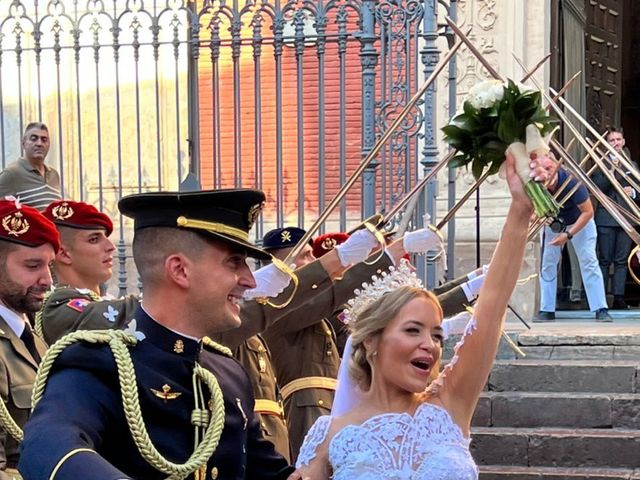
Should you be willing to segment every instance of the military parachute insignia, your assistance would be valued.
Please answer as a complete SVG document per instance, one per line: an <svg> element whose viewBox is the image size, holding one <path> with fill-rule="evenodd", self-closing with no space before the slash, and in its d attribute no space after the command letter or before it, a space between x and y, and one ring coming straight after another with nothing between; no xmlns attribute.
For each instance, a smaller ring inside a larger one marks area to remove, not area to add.
<svg viewBox="0 0 640 480"><path fill-rule="evenodd" d="M259 203L261 204L257 204L251 207L248 213L249 230L250 229L251 229L253 225L262 211L262 210L264 206L264 202Z"/></svg>
<svg viewBox="0 0 640 480"><path fill-rule="evenodd" d="M162 385L162 391L157 390L153 388L149 388L155 396L164 400L164 403L167 403L168 400L173 400L179 397L183 393L179 392L171 392L171 388L168 384Z"/></svg>
<svg viewBox="0 0 640 480"><path fill-rule="evenodd" d="M29 230L30 226L28 222L24 217L22 213L18 211L11 214L5 216L2 220L2 226L6 232L10 235L17 237L24 234Z"/></svg>
<svg viewBox="0 0 640 480"><path fill-rule="evenodd" d="M291 241L291 232L288 230L283 230L281 234L281 240L283 243L289 241Z"/></svg>
<svg viewBox="0 0 640 480"><path fill-rule="evenodd" d="M53 208L51 213L54 218L58 220L65 220L73 216L74 212L67 202L62 202L62 203Z"/></svg>
<svg viewBox="0 0 640 480"><path fill-rule="evenodd" d="M335 238L329 237L322 241L322 247L326 250L331 250L336 246L337 242Z"/></svg>

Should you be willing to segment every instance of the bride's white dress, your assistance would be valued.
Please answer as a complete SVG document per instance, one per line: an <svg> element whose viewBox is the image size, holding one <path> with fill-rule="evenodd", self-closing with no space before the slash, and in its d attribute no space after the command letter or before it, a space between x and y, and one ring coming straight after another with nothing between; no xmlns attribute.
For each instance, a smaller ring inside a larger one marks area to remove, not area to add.
<svg viewBox="0 0 640 480"><path fill-rule="evenodd" d="M378 415L370 418L360 425L348 425L336 433L330 442L328 451L329 461L333 471L333 480L478 480L478 470L469 452L470 439L465 438L459 427L454 423L446 410L433 404L423 402L412 416L407 413L390 413ZM324 416L319 418L309 431L299 454L297 466L307 465L315 457L317 448L325 439L333 417Z"/></svg>

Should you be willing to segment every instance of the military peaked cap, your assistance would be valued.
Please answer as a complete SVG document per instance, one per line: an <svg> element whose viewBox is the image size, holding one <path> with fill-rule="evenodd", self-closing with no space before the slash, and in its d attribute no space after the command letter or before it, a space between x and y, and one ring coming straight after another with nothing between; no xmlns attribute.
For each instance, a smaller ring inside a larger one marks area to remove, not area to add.
<svg viewBox="0 0 640 480"><path fill-rule="evenodd" d="M186 192L159 192L135 194L124 197L119 201L118 206L122 214L133 219L135 230L151 227L172 227L180 229L187 229L244 249L250 257L266 260L271 259L270 255L254 245L249 239L249 232L263 208L265 197L261 191L249 189L223 189L219 190Z"/></svg>

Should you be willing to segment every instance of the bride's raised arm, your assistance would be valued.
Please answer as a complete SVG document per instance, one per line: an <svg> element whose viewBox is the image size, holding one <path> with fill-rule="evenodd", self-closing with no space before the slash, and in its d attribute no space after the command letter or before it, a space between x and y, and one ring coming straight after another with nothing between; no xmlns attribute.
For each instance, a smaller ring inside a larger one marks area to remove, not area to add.
<svg viewBox="0 0 640 480"><path fill-rule="evenodd" d="M524 255L529 221L533 212L533 206L525 193L522 182L515 171L514 160L509 156L506 161L506 176L512 199L500 239L497 245L475 309L474 320L468 326L460 345L456 348L456 356L430 388L449 412L454 420L468 436L472 416L477 402L492 367L497 350L506 309L510 298L516 284ZM538 160L532 160L532 171L536 179L546 180L546 173Z"/></svg>

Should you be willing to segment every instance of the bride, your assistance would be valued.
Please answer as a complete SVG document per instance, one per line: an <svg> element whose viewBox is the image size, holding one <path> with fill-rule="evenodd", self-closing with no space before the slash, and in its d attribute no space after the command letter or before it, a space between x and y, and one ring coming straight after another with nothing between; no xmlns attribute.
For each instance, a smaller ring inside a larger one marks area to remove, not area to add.
<svg viewBox="0 0 640 480"><path fill-rule="evenodd" d="M349 309L352 349L349 359L349 372L359 394L356 407L343 414L320 417L309 431L299 454L296 472L289 478L353 480L377 479L394 480L474 480L478 478L478 470L469 452L471 418L494 361L507 304L516 283L524 253L528 225L533 209L514 167L513 157L506 157L506 177L513 199L472 319L456 349L453 359L438 376L443 336L442 311L435 296L421 287L418 280L403 266L359 291ZM546 175L538 160L532 160L532 178L545 181Z"/></svg>

